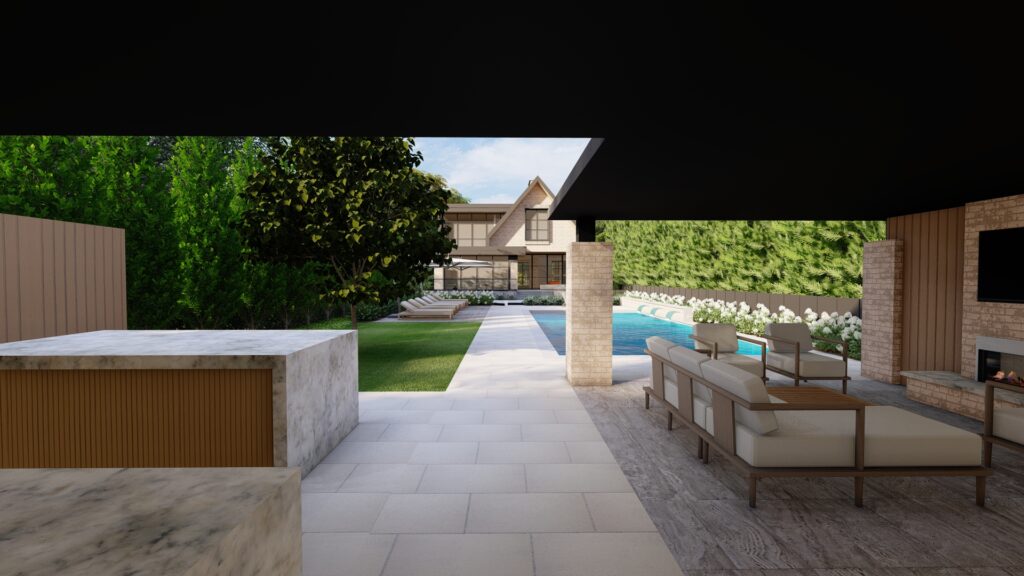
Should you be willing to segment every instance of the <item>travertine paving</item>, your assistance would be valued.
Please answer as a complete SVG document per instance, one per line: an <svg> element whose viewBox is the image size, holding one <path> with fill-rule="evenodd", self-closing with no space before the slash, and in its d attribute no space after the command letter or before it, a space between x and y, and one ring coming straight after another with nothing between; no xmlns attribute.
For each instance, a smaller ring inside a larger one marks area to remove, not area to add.
<svg viewBox="0 0 1024 576"><path fill-rule="evenodd" d="M525 307L490 307L486 318L446 393L361 393L359 426L302 482L304 575L566 575L679 575L680 569L592 420L564 377L565 359L557 355Z"/></svg>

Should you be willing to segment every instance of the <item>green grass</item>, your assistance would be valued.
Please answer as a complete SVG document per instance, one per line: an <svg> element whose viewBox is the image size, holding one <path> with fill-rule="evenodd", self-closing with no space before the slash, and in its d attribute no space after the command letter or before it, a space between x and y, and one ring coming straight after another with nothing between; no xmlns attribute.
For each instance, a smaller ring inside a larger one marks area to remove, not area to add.
<svg viewBox="0 0 1024 576"><path fill-rule="evenodd" d="M481 322L369 322L360 324L358 331L359 351L359 391L442 391L446 389L479 327ZM341 318L307 325L302 329L350 329L351 325L349 320Z"/></svg>

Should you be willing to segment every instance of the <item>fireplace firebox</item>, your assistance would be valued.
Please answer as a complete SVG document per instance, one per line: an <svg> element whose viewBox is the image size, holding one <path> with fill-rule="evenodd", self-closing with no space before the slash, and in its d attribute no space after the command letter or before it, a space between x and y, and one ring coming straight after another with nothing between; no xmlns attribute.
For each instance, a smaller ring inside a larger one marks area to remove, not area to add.
<svg viewBox="0 0 1024 576"><path fill-rule="evenodd" d="M977 348L978 357L977 368L977 381L994 380L1012 384L1024 385L1024 342L994 338L978 337Z"/></svg>

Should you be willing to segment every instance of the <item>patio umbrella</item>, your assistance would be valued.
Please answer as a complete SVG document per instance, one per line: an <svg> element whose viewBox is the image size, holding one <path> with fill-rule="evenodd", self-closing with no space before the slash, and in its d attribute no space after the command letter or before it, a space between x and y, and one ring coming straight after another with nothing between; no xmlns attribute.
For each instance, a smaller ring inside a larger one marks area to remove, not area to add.
<svg viewBox="0 0 1024 576"><path fill-rule="evenodd" d="M461 270L469 268L477 268L490 267L494 264L492 262L459 258L453 258L451 263L446 265L431 264L431 267L438 268L436 267L451 268Z"/></svg>

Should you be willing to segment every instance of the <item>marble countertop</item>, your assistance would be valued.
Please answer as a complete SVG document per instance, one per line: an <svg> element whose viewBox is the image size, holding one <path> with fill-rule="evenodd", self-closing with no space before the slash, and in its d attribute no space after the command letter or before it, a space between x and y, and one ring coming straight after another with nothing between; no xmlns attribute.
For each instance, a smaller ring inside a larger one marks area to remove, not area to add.
<svg viewBox="0 0 1024 576"><path fill-rule="evenodd" d="M73 574L80 576L124 574L183 574L215 552L236 526L251 521L263 502L279 494L283 486L298 493L298 470L285 468L194 468L186 469L42 469L0 470L0 575Z"/></svg>
<svg viewBox="0 0 1024 576"><path fill-rule="evenodd" d="M275 361L295 353L352 333L348 330L181 330L159 331L131 330L105 330L0 344L0 369L197 368L250 368L273 367Z"/></svg>

